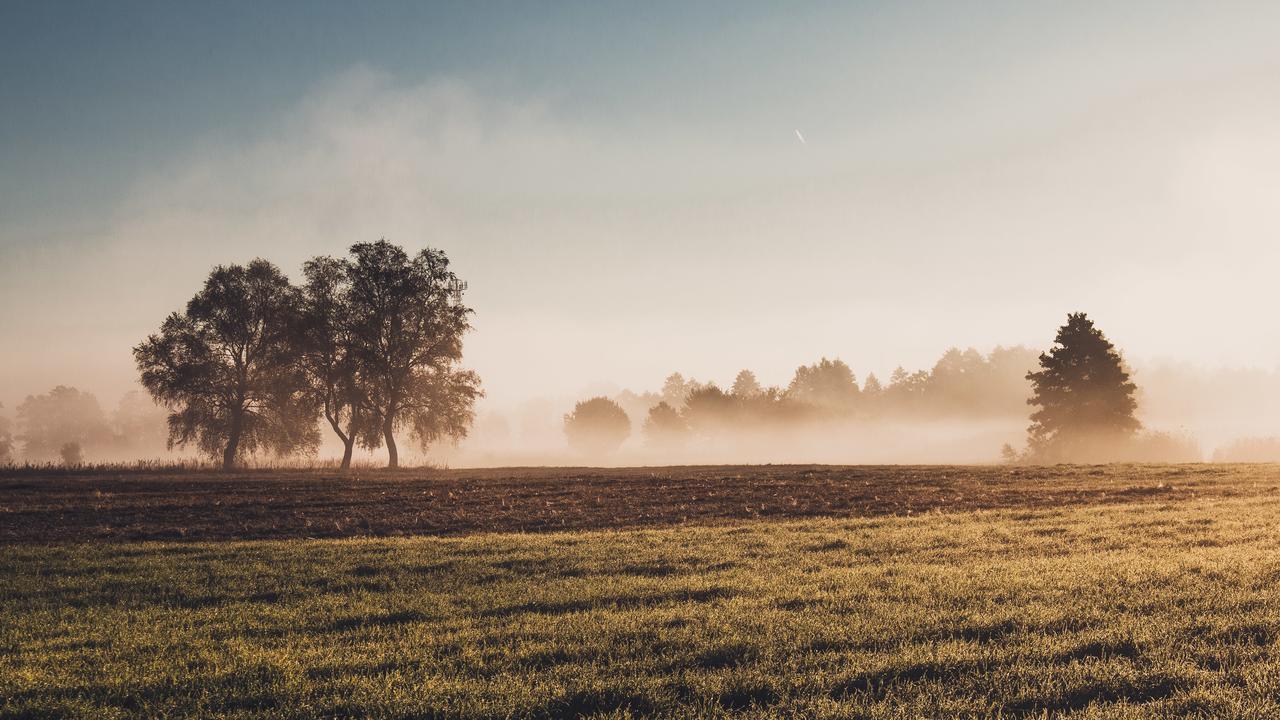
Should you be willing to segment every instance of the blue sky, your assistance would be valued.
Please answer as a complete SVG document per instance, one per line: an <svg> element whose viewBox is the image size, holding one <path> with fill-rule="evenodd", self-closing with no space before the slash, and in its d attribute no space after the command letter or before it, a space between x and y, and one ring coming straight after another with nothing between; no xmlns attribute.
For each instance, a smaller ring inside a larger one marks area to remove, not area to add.
<svg viewBox="0 0 1280 720"><path fill-rule="evenodd" d="M134 381L129 349L194 292L211 265L264 255L294 274L304 258L379 236L445 248L469 282L478 325L467 351L499 405L537 394L569 398L609 384L653 388L670 371L726 382L744 366L774 384L819 355L841 355L861 375L927 365L950 345L1045 344L1066 312L1087 309L1132 357L1272 367L1280 362L1280 337L1247 324L1242 308L1275 306L1275 191L1280 188L1280 7L1261 3L375 3L21 3L0 8L0 301L0 401L6 405L61 381L115 396Z"/></svg>

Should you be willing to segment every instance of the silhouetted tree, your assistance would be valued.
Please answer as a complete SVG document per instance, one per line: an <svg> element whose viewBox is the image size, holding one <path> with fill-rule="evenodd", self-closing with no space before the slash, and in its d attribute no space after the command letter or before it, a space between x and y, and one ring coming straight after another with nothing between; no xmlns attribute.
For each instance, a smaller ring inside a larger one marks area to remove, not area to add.
<svg viewBox="0 0 1280 720"><path fill-rule="evenodd" d="M160 452L164 449L167 439L167 411L155 404L145 392L136 390L125 392L112 415L111 424L117 450L128 453L136 457Z"/></svg>
<svg viewBox="0 0 1280 720"><path fill-rule="evenodd" d="M397 429L407 425L424 449L441 437L464 438L474 417L474 401L482 395L476 373L458 367L462 354L462 337L469 328L470 309L462 303L463 285L451 270L444 251L427 248L410 258L403 249L384 240L353 245L348 266L352 348L361 380L362 398L379 427L388 449L388 467L398 467L398 454L394 434Z"/></svg>
<svg viewBox="0 0 1280 720"><path fill-rule="evenodd" d="M1056 335L1054 347L1039 357L1041 369L1026 376L1033 386L1033 394L1027 403L1040 408L1031 414L1032 423L1028 430L1030 456L1039 461L1093 459L1113 448L1116 442L1130 439L1141 426L1136 417L1135 386L1114 346L1084 313L1072 313Z"/></svg>
<svg viewBox="0 0 1280 720"><path fill-rule="evenodd" d="M28 459L49 460L59 457L62 449L67 443L74 443L81 447L100 448L110 442L111 434L104 414L95 396L72 387L58 385L46 394L27 397L17 408L18 433L23 443L23 453Z"/></svg>
<svg viewBox="0 0 1280 720"><path fill-rule="evenodd" d="M643 431L649 444L655 447L666 449L678 447L684 443L688 432L688 424L678 411L664 401L651 408L643 426Z"/></svg>
<svg viewBox="0 0 1280 720"><path fill-rule="evenodd" d="M875 396L884 391L882 385L874 373L869 373L863 384L862 393L865 396Z"/></svg>
<svg viewBox="0 0 1280 720"><path fill-rule="evenodd" d="M682 414L691 429L702 434L707 434L723 430L738 419L738 412L741 406L736 398L726 393L713 383L692 390L686 398Z"/></svg>
<svg viewBox="0 0 1280 720"><path fill-rule="evenodd" d="M12 462L13 458L13 443L10 419L0 414L0 464ZM0 402L0 410L4 407Z"/></svg>
<svg viewBox="0 0 1280 720"><path fill-rule="evenodd" d="M668 376L665 380L660 392L663 401L674 408L682 407L690 389L684 377L680 373L676 372Z"/></svg>
<svg viewBox="0 0 1280 720"><path fill-rule="evenodd" d="M349 470L356 442L371 450L382 444L382 432L371 411L362 384L363 377L354 346L352 328L357 316L352 308L351 263L329 257L316 257L304 264L305 282L302 289L302 308L298 336L300 366L306 374L309 392L324 418L344 446L341 469Z"/></svg>
<svg viewBox="0 0 1280 720"><path fill-rule="evenodd" d="M81 447L79 442L68 442L62 445L59 451L59 455L64 465L69 467L80 465L83 461L83 456Z"/></svg>
<svg viewBox="0 0 1280 720"><path fill-rule="evenodd" d="M201 290L188 302L185 312L171 314L156 333L133 349L142 383L155 400L172 411L169 417L169 448L194 442L201 451L216 458L221 453L223 469L231 469L244 453L264 449L283 454L314 448L319 441L314 412L294 341L300 295L280 270L266 260L256 259L246 265L217 266Z"/></svg>
<svg viewBox="0 0 1280 720"><path fill-rule="evenodd" d="M590 454L602 454L616 451L631 433L631 423L625 411L616 403L605 397L596 397L577 403L572 413L564 415L564 431L569 444L573 449Z"/></svg>
<svg viewBox="0 0 1280 720"><path fill-rule="evenodd" d="M763 390L754 373L748 369L744 369L738 373L729 393L737 398L748 399L759 396Z"/></svg>
<svg viewBox="0 0 1280 720"><path fill-rule="evenodd" d="M822 358L819 362L809 366L798 367L786 393L792 399L815 406L833 410L844 410L849 408L859 394L859 388L854 375L849 366L839 359L833 360Z"/></svg>

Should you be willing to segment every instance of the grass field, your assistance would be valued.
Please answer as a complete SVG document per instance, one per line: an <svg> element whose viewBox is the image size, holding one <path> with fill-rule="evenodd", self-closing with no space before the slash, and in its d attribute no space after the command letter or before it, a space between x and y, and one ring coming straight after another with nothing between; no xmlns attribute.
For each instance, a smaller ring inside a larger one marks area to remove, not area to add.
<svg viewBox="0 0 1280 720"><path fill-rule="evenodd" d="M1259 466L1029 470L1027 488L1051 485L1056 472L1070 491L1051 504L1028 490L1026 506L925 502L944 478L958 478L999 498L1020 476L997 478L984 469L868 470L859 478L910 505L914 511L833 511L838 517L699 517L707 522L620 523L647 527L530 533L445 532L445 536L85 543L9 535L0 566L0 708L2 716L545 717L707 716L820 717L1277 717L1280 709L1280 471ZM38 511L21 488L1 492L4 517ZM400 478L393 481L428 488L437 480ZM757 486L777 482L777 471L759 476ZM162 504L154 522L168 522Z"/></svg>

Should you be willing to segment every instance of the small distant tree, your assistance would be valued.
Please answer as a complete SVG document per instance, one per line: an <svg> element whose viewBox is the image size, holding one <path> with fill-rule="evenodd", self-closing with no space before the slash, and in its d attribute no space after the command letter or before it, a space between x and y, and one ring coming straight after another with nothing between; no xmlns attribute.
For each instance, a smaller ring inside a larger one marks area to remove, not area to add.
<svg viewBox="0 0 1280 720"><path fill-rule="evenodd" d="M63 447L71 442L80 447L101 448L111 441L111 433L104 414L95 395L70 387L59 385L44 394L27 397L17 408L18 431L23 444L23 453L28 459L51 460L59 457Z"/></svg>
<svg viewBox="0 0 1280 720"><path fill-rule="evenodd" d="M1039 357L1040 370L1026 374L1034 389L1028 404L1039 407L1030 417L1028 456L1037 461L1084 460L1099 459L1122 443L1131 439L1141 426L1135 415L1137 404L1135 397L1136 388L1114 346L1084 313L1072 313L1056 335L1054 347Z"/></svg>
<svg viewBox="0 0 1280 720"><path fill-rule="evenodd" d="M399 467L395 431L406 426L425 449L440 438L462 439L474 420L474 402L483 395L478 375L460 367L463 334L470 329L471 310L461 302L464 285L450 269L446 253L429 247L410 257L403 249L384 240L353 245L347 267L352 350L360 378L361 397L378 426L388 450L388 467Z"/></svg>
<svg viewBox="0 0 1280 720"><path fill-rule="evenodd" d="M631 433L631 423L624 410L616 403L605 397L596 397L577 403L572 413L564 415L564 429L569 445L576 450L585 453L595 455L615 452Z"/></svg>
<svg viewBox="0 0 1280 720"><path fill-rule="evenodd" d="M13 448L12 433L10 425L10 420L6 417L0 414L0 464L12 462L12 452ZM0 402L0 410L4 407Z"/></svg>
<svg viewBox="0 0 1280 720"><path fill-rule="evenodd" d="M131 390L123 395L111 417L111 425L117 450L136 457L145 456L153 456L164 450L168 438L167 412L164 408L157 405L145 391Z"/></svg>
<svg viewBox="0 0 1280 720"><path fill-rule="evenodd" d="M662 401L674 408L679 408L683 405L690 389L689 384L679 372L675 372L668 376L665 380L660 393Z"/></svg>
<svg viewBox="0 0 1280 720"><path fill-rule="evenodd" d="M142 384L169 411L169 448L193 443L212 458L221 455L223 470L230 470L244 453L265 449L281 454L313 449L320 441L315 424L316 415L294 341L301 295L275 265L258 258L246 265L217 266L182 313L172 313L158 331L133 349Z"/></svg>
<svg viewBox="0 0 1280 720"><path fill-rule="evenodd" d="M874 373L869 373L863 384L862 391L863 396L878 396L883 390L882 385Z"/></svg>
<svg viewBox="0 0 1280 720"><path fill-rule="evenodd" d="M738 373L729 393L737 398L746 399L754 398L762 395L763 389L754 373L748 369L744 369Z"/></svg>
<svg viewBox="0 0 1280 720"><path fill-rule="evenodd" d="M67 442L60 447L59 454L64 465L69 467L80 465L83 461L83 456L81 447L78 442Z"/></svg>
<svg viewBox="0 0 1280 720"><path fill-rule="evenodd" d="M649 410L643 427L643 431L649 444L658 448L670 449L682 445L685 441L688 431L688 424L676 409L665 402L661 402Z"/></svg>

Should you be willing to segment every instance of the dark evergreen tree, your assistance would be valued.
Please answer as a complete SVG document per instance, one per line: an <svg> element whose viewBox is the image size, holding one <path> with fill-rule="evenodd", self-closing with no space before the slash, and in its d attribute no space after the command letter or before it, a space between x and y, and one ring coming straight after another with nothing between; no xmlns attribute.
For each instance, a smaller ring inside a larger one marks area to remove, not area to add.
<svg viewBox="0 0 1280 720"><path fill-rule="evenodd" d="M1031 459L1042 462L1065 461L1089 461L1105 459L1142 427L1135 416L1137 404L1134 396L1136 389L1116 348L1084 313L1072 313L1056 335L1054 347L1039 357L1040 370L1028 373L1034 391L1027 404L1040 407L1031 416L1028 451Z"/></svg>

